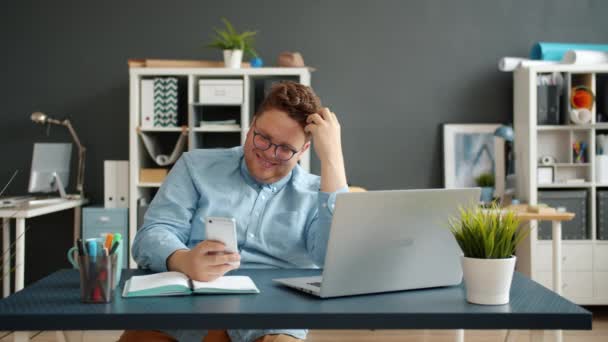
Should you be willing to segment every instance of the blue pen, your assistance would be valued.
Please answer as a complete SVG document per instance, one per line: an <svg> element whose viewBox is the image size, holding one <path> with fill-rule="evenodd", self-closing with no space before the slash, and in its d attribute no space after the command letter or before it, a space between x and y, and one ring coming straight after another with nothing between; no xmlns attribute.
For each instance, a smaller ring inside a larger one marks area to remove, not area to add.
<svg viewBox="0 0 608 342"><path fill-rule="evenodd" d="M98 246L98 243L96 239L88 239L87 242L87 248L89 256L90 262L94 263L96 260Z"/></svg>

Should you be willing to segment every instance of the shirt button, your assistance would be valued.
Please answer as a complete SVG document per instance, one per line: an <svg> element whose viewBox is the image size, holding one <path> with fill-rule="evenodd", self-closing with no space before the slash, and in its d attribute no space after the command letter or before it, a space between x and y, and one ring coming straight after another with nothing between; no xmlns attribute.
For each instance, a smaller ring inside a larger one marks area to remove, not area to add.
<svg viewBox="0 0 608 342"><path fill-rule="evenodd" d="M247 235L251 238L253 238L255 235L251 233L250 233Z"/></svg>
<svg viewBox="0 0 608 342"><path fill-rule="evenodd" d="M264 194L263 196L262 194L261 199L264 200L265 198Z"/></svg>
<svg viewBox="0 0 608 342"><path fill-rule="evenodd" d="M324 208L328 206L326 205L328 204L324 203L322 205Z"/></svg>

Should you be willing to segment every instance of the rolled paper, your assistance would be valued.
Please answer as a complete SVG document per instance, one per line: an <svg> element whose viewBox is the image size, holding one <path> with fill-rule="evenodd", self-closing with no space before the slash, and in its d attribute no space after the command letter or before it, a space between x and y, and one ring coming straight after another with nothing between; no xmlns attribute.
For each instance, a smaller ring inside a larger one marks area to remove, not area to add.
<svg viewBox="0 0 608 342"><path fill-rule="evenodd" d="M568 64L580 64L578 65L587 64L597 64L608 63L608 52L601 51L579 50L570 50L565 53L561 63Z"/></svg>
<svg viewBox="0 0 608 342"><path fill-rule="evenodd" d="M537 42L532 48L530 54L530 59L536 60L561 61L568 50L573 50L600 51L608 52L608 44L585 44L563 43Z"/></svg>

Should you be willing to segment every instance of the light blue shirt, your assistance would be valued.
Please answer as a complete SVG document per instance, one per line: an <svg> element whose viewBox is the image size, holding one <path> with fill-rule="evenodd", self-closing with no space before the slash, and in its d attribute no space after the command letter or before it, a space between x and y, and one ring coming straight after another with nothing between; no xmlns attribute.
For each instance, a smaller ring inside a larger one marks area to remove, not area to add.
<svg viewBox="0 0 608 342"><path fill-rule="evenodd" d="M232 217L236 218L238 246L241 257L241 267L315 268L323 265L335 200L336 193L320 192L320 177L307 173L298 164L287 177L271 184L260 184L250 175L243 157L243 147L236 147L231 149L199 150L185 153L177 162L159 190L146 213L143 226L138 230L132 249L134 258L140 266L155 271L167 271L166 260L177 249L191 248L205 239L205 216Z"/></svg>
<svg viewBox="0 0 608 342"><path fill-rule="evenodd" d="M242 146L229 149L197 150L185 153L174 166L148 208L142 227L138 230L132 248L133 257L140 266L158 272L167 271L167 258L178 249L192 248L205 239L205 216L232 217L236 219L238 246L241 257L241 268L266 267L293 268L314 268L323 267L335 200L336 193L349 191L345 187L333 193L320 192L320 177L308 173L298 165L284 178L274 183L266 184L259 183L250 175L244 159ZM235 330L229 332L233 340L246 340L264 332L259 330ZM303 339L306 331L289 331L267 330L273 333L287 333Z"/></svg>

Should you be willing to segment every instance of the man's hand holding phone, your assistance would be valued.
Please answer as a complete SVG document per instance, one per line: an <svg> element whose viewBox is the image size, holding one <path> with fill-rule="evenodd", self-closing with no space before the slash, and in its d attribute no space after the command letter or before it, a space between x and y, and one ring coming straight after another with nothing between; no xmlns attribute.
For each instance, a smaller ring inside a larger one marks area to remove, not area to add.
<svg viewBox="0 0 608 342"><path fill-rule="evenodd" d="M192 279L199 281L212 281L222 276L228 272L240 266L240 255L238 254L236 234L236 223L233 218L213 217L207 217L205 224L207 236L207 240L201 242L190 250L179 250L173 253L169 258L167 264L169 270L173 270L181 272L187 275Z"/></svg>
<svg viewBox="0 0 608 342"><path fill-rule="evenodd" d="M168 260L168 266L169 270L182 272L192 279L199 281L212 281L222 276L228 272L240 266L240 255L237 253L225 253L225 247L223 243L215 241L207 240L201 242L190 250L178 250L171 255Z"/></svg>

